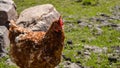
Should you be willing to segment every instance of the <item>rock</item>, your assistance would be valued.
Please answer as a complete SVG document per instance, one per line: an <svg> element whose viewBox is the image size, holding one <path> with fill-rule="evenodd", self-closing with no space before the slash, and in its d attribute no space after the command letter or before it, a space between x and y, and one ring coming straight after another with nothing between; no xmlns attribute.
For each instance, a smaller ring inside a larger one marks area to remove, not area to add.
<svg viewBox="0 0 120 68"><path fill-rule="evenodd" d="M69 65L73 62L68 61L63 62L67 65Z"/></svg>
<svg viewBox="0 0 120 68"><path fill-rule="evenodd" d="M67 40L66 44L68 45L64 47L67 48L71 50L72 48L73 50L73 45L72 47L73 41L71 40Z"/></svg>
<svg viewBox="0 0 120 68"><path fill-rule="evenodd" d="M82 54L81 51L77 51L78 56L79 55Z"/></svg>
<svg viewBox="0 0 120 68"><path fill-rule="evenodd" d="M119 12L120 10L120 6L116 6L112 8L112 12Z"/></svg>
<svg viewBox="0 0 120 68"><path fill-rule="evenodd" d="M10 4L14 6L16 9L16 6L13 0L0 0L0 3Z"/></svg>
<svg viewBox="0 0 120 68"><path fill-rule="evenodd" d="M6 64L10 65L17 66L16 64L11 61L11 59L7 59L6 62Z"/></svg>
<svg viewBox="0 0 120 68"><path fill-rule="evenodd" d="M111 17L112 19L116 20L120 20L120 17L116 15L118 14L116 12L115 15Z"/></svg>
<svg viewBox="0 0 120 68"><path fill-rule="evenodd" d="M63 20L63 22L68 23L73 23L73 21L67 20Z"/></svg>
<svg viewBox="0 0 120 68"><path fill-rule="evenodd" d="M64 61L63 64L63 68L84 68L82 66L75 63L73 63L69 61ZM61 68L60 66L59 68Z"/></svg>
<svg viewBox="0 0 120 68"><path fill-rule="evenodd" d="M73 44L72 40L68 40L67 43L67 44L72 45Z"/></svg>
<svg viewBox="0 0 120 68"><path fill-rule="evenodd" d="M108 59L111 63L112 62L116 63L117 62L117 58L115 57L108 57Z"/></svg>
<svg viewBox="0 0 120 68"><path fill-rule="evenodd" d="M107 47L103 47L102 49L104 53L107 53L108 49Z"/></svg>
<svg viewBox="0 0 120 68"><path fill-rule="evenodd" d="M80 61L76 61L77 65L78 64L82 63Z"/></svg>
<svg viewBox="0 0 120 68"><path fill-rule="evenodd" d="M91 28L94 26L89 24L88 27Z"/></svg>
<svg viewBox="0 0 120 68"><path fill-rule="evenodd" d="M6 47L9 46L10 42L8 36L8 31L6 27L4 26L0 26L0 39L1 43L0 41L1 45L2 46Z"/></svg>
<svg viewBox="0 0 120 68"><path fill-rule="evenodd" d="M72 62L68 61L64 61L63 64L63 68L69 68L69 66L70 66Z"/></svg>
<svg viewBox="0 0 120 68"><path fill-rule="evenodd" d="M113 54L115 54L115 56L120 56L120 46L119 45L117 46L113 46L111 47L113 51Z"/></svg>
<svg viewBox="0 0 120 68"><path fill-rule="evenodd" d="M17 19L17 14L14 2L11 0L0 0L0 25L4 25L4 26L8 27L9 23L7 22L12 19L15 20Z"/></svg>
<svg viewBox="0 0 120 68"><path fill-rule="evenodd" d="M10 42L8 36L8 31L6 27L4 26L0 26L0 35L1 45L4 45L5 47L9 46Z"/></svg>
<svg viewBox="0 0 120 68"><path fill-rule="evenodd" d="M77 21L78 24L83 22L80 20Z"/></svg>
<svg viewBox="0 0 120 68"><path fill-rule="evenodd" d="M66 26L67 30L66 28L65 32L73 32L71 31L77 27L72 23L67 23ZM65 23L66 23L66 22L65 21Z"/></svg>
<svg viewBox="0 0 120 68"><path fill-rule="evenodd" d="M118 27L118 25L116 24L111 24L111 27Z"/></svg>
<svg viewBox="0 0 120 68"><path fill-rule="evenodd" d="M77 3L78 1L78 3L83 1L81 0L76 0Z"/></svg>
<svg viewBox="0 0 120 68"><path fill-rule="evenodd" d="M106 14L102 13L101 12L100 16L107 17L109 18L110 16Z"/></svg>
<svg viewBox="0 0 120 68"><path fill-rule="evenodd" d="M81 68L81 67L74 63L73 62L70 66L70 68Z"/></svg>
<svg viewBox="0 0 120 68"><path fill-rule="evenodd" d="M88 51L87 51L83 53L85 54L83 55L87 55L90 56L92 54Z"/></svg>
<svg viewBox="0 0 120 68"><path fill-rule="evenodd" d="M79 22L79 26L84 27L89 25L89 24L85 22L81 22L80 24Z"/></svg>
<svg viewBox="0 0 120 68"><path fill-rule="evenodd" d="M2 53L6 53L8 52L4 49L7 48L10 44L10 42L8 38L8 31L6 27L4 26L0 26L0 52L1 56L5 55Z"/></svg>
<svg viewBox="0 0 120 68"><path fill-rule="evenodd" d="M71 58L67 57L64 55L61 56L66 60L64 61L71 61Z"/></svg>
<svg viewBox="0 0 120 68"><path fill-rule="evenodd" d="M116 46L112 46L110 47L114 50L120 50L120 46L118 45Z"/></svg>
<svg viewBox="0 0 120 68"><path fill-rule="evenodd" d="M82 39L81 42L86 42L86 40L84 39Z"/></svg>
<svg viewBox="0 0 120 68"><path fill-rule="evenodd" d="M111 25L111 23L107 21L105 21L101 23L98 27L107 27L105 26L110 27Z"/></svg>
<svg viewBox="0 0 120 68"><path fill-rule="evenodd" d="M120 20L120 6L116 6L114 7L113 7L111 11L112 13L112 17L111 18L115 20Z"/></svg>
<svg viewBox="0 0 120 68"><path fill-rule="evenodd" d="M100 53L107 52L104 50L108 50L104 47L105 48L101 48L97 46L91 46L87 45L83 47L85 48L83 49L87 49L86 50L85 54L87 55L88 54L89 56L89 51L91 51L95 53Z"/></svg>
<svg viewBox="0 0 120 68"><path fill-rule="evenodd" d="M119 31L120 31L120 26L115 29Z"/></svg>
<svg viewBox="0 0 120 68"><path fill-rule="evenodd" d="M47 31L48 27L52 24L51 23L59 19L60 15L58 11L55 9L53 5L49 4L43 4L45 5L40 5L32 7L29 8L24 10L25 11L22 11L19 17L19 18L16 23L21 26L32 30L35 31Z"/></svg>
<svg viewBox="0 0 120 68"><path fill-rule="evenodd" d="M93 35L96 35L97 36L102 34L103 32L103 30L102 29L97 27L93 27L91 30Z"/></svg>
<svg viewBox="0 0 120 68"><path fill-rule="evenodd" d="M96 18L96 21L99 22L104 22L106 20L102 18Z"/></svg>
<svg viewBox="0 0 120 68"><path fill-rule="evenodd" d="M5 53L0 53L0 58L6 57L8 55Z"/></svg>
<svg viewBox="0 0 120 68"><path fill-rule="evenodd" d="M17 15L16 8L14 1L10 0L0 0L0 57L2 57L6 55L7 51L5 50L10 44L10 42L8 38L8 32L7 28L9 28L9 21L12 20L16 20L17 19Z"/></svg>

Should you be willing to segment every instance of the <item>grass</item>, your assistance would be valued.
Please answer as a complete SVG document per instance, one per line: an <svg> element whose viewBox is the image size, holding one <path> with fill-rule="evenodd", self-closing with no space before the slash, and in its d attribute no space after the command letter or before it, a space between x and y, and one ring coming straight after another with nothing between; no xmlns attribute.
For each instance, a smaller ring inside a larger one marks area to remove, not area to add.
<svg viewBox="0 0 120 68"><path fill-rule="evenodd" d="M83 7L82 2L76 2L75 0L33 0L35 1L29 0L21 0L17 1L19 0L14 0L17 5L17 10L19 13L23 10L29 7L42 4L46 4L48 3L53 4L56 8L62 15L65 19L77 20L83 17L90 17L94 16L98 13L103 13L103 12L108 14L110 13L109 10L111 7L116 5L119 4L119 0L113 1L115 0L99 0L99 4L96 6L90 6L92 5L84 6ZM67 18L68 16L72 16L72 18ZM88 0L84 0L83 1L83 2L86 1ZM91 1L95 2L93 0ZM92 0L89 0L90 1Z"/></svg>
<svg viewBox="0 0 120 68"><path fill-rule="evenodd" d="M6 62L8 58L9 57L3 57L5 58L0 58L0 68L18 68L16 66L12 65L8 65Z"/></svg>
<svg viewBox="0 0 120 68"><path fill-rule="evenodd" d="M102 27L103 32L102 35L96 36L93 34L92 33L91 29L90 29L87 27L81 27L77 24L77 20L81 19L82 18L90 18L94 16L95 16L100 13L104 13L110 15L111 15L110 8L114 7L115 5L119 5L120 1L120 0L82 0L82 2L79 2L75 0L18 0L14 0L17 6L17 10L20 15L20 12L29 7L37 5L45 4L49 3L54 5L56 9L60 12L64 20L74 21L70 23L65 23L65 37L66 35L65 43L66 47L63 52L66 56L71 58L72 60L72 62L81 61L82 65L91 66L93 68L112 68L116 67L116 64L112 64L114 65L110 66L108 60L107 61L107 56L105 54L101 54L100 57L102 57L101 62L97 62L98 58L98 54L96 54L92 53L91 56L92 58L86 61L83 57L77 58L73 57L78 54L75 51L82 50L82 46L87 45L91 45L103 47L108 47L116 45L120 45L118 37L120 37L120 32L113 29L109 27ZM2 59L4 60L0 61L0 68L14 68L13 66L9 66L6 64L5 63L5 59ZM68 40L72 40L73 42L73 46L72 44L73 49L70 49L70 47L66 42ZM120 23L120 21L116 20L113 20L109 22L111 22ZM85 42L82 42L82 40L85 40ZM119 61L117 64L120 64ZM93 40L90 40L91 39ZM96 64L97 63L99 64Z"/></svg>

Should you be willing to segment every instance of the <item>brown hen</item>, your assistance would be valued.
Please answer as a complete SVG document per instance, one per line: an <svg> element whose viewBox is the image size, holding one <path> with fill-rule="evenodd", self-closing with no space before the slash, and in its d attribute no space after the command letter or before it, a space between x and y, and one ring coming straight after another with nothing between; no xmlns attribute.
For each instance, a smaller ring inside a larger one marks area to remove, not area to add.
<svg viewBox="0 0 120 68"><path fill-rule="evenodd" d="M62 26L63 24L61 17L60 17L58 21L53 22L47 32L38 31L34 31L23 28L16 25L14 21L11 21L11 25L9 31L9 36L11 44L10 49L10 56L13 61L21 68L53 68L59 64L61 59L61 56L64 44L64 34Z"/></svg>

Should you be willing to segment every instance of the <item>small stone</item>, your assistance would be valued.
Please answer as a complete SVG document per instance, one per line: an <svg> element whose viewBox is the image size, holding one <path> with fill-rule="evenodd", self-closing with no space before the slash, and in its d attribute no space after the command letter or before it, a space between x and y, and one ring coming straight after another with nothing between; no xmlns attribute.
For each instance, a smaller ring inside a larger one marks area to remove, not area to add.
<svg viewBox="0 0 120 68"><path fill-rule="evenodd" d="M82 0L76 0L76 2L82 2Z"/></svg>
<svg viewBox="0 0 120 68"><path fill-rule="evenodd" d="M71 58L67 57L64 55L61 56L66 60L64 61L71 61Z"/></svg>
<svg viewBox="0 0 120 68"><path fill-rule="evenodd" d="M104 20L99 18L96 18L96 21L99 22L104 22Z"/></svg>
<svg viewBox="0 0 120 68"><path fill-rule="evenodd" d="M73 44L72 40L68 40L67 43L67 44L72 45Z"/></svg>
<svg viewBox="0 0 120 68"><path fill-rule="evenodd" d="M80 64L81 62L80 61L76 61L76 63Z"/></svg>
<svg viewBox="0 0 120 68"><path fill-rule="evenodd" d="M70 66L70 68L81 68L81 67L74 63L73 62Z"/></svg>
<svg viewBox="0 0 120 68"><path fill-rule="evenodd" d="M119 31L120 31L120 26L115 29Z"/></svg>
<svg viewBox="0 0 120 68"><path fill-rule="evenodd" d="M108 57L108 59L111 63L112 62L116 63L117 62L117 58L115 57Z"/></svg>
<svg viewBox="0 0 120 68"><path fill-rule="evenodd" d="M17 65L10 60L12 59L7 59L6 62L6 64L11 65L12 65L16 66Z"/></svg>
<svg viewBox="0 0 120 68"><path fill-rule="evenodd" d="M81 22L80 24L79 22L79 26L84 27L89 25L89 24L85 22Z"/></svg>
<svg viewBox="0 0 120 68"><path fill-rule="evenodd" d="M120 53L120 50L116 50L115 49L116 53Z"/></svg>
<svg viewBox="0 0 120 68"><path fill-rule="evenodd" d="M79 55L82 54L81 51L77 51L78 56Z"/></svg>
<svg viewBox="0 0 120 68"><path fill-rule="evenodd" d="M82 39L81 42L86 42L86 40Z"/></svg>
<svg viewBox="0 0 120 68"><path fill-rule="evenodd" d="M6 57L8 55L5 53L0 53L0 58Z"/></svg>
<svg viewBox="0 0 120 68"><path fill-rule="evenodd" d="M64 59L67 61L71 61L71 58L67 57L69 58Z"/></svg>
<svg viewBox="0 0 120 68"><path fill-rule="evenodd" d="M91 53L89 52L84 52L84 55L91 55Z"/></svg>
<svg viewBox="0 0 120 68"><path fill-rule="evenodd" d="M100 16L107 17L109 17L107 14L101 13Z"/></svg>
<svg viewBox="0 0 120 68"><path fill-rule="evenodd" d="M70 49L73 49L73 46L70 46Z"/></svg>
<svg viewBox="0 0 120 68"><path fill-rule="evenodd" d="M66 61L66 64L69 65L72 63L70 61Z"/></svg>
<svg viewBox="0 0 120 68"><path fill-rule="evenodd" d="M94 26L92 25L88 25L89 28L92 28Z"/></svg>
<svg viewBox="0 0 120 68"><path fill-rule="evenodd" d="M107 53L108 48L107 47L103 47L103 52L106 53Z"/></svg>
<svg viewBox="0 0 120 68"><path fill-rule="evenodd" d="M113 41L111 40L107 41L110 43Z"/></svg>
<svg viewBox="0 0 120 68"><path fill-rule="evenodd" d="M83 22L80 20L77 21L78 24Z"/></svg>
<svg viewBox="0 0 120 68"><path fill-rule="evenodd" d="M118 25L116 24L111 24L111 27L118 27Z"/></svg>
<svg viewBox="0 0 120 68"><path fill-rule="evenodd" d="M91 59L90 55L86 55L84 56L86 61L90 59Z"/></svg>

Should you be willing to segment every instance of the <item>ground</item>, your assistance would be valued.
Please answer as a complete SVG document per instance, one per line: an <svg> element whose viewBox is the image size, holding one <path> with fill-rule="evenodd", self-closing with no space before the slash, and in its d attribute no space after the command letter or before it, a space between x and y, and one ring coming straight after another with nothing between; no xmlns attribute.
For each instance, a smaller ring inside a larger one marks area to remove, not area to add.
<svg viewBox="0 0 120 68"><path fill-rule="evenodd" d="M50 3L54 5L56 9L60 12L64 20L64 29L66 38L65 41L65 47L63 53L63 59L59 66L57 67L64 68L68 66L68 67L73 63L77 64L79 67L92 68L119 68L120 66L120 59L119 55L120 51L120 14L119 16L120 11L119 6L120 0L18 0L14 0L17 6L17 10L19 14L22 10L23 10L29 7L37 5L42 4ZM0 64L0 68L13 68L13 66L9 66L4 62L9 56L6 58L0 59L4 61L1 61ZM69 64L69 65L67 64L68 62Z"/></svg>

